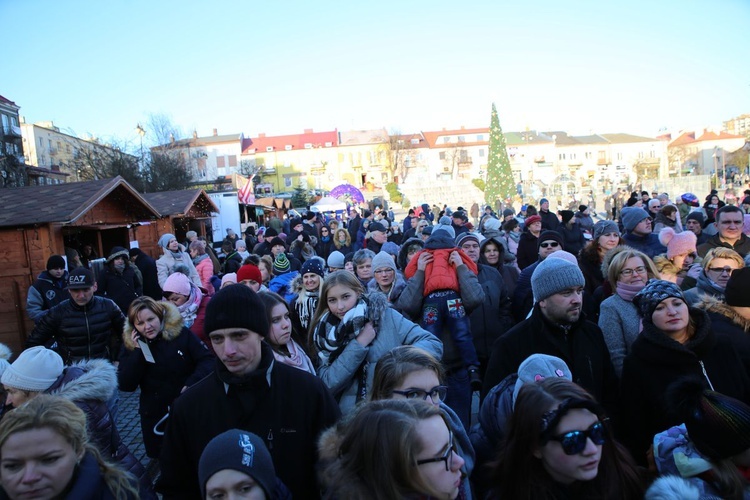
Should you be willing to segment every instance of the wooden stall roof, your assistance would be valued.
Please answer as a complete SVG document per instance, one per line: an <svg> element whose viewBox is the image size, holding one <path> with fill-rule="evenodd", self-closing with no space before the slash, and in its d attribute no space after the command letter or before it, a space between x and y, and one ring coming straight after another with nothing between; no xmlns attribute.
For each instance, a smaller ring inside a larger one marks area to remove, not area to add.
<svg viewBox="0 0 750 500"><path fill-rule="evenodd" d="M256 198L255 206L259 206L268 207L282 209L291 209L291 199L282 198L264 197L261 198Z"/></svg>
<svg viewBox="0 0 750 500"><path fill-rule="evenodd" d="M82 182L0 189L0 206L4 207L0 212L0 227L22 226L52 223L73 223L89 211L107 196L118 189L123 189L141 203L143 216L161 218L160 213L121 177Z"/></svg>
<svg viewBox="0 0 750 500"><path fill-rule="evenodd" d="M219 209L213 202L203 189L194 189L192 190L182 190L143 194L143 197L164 216L185 216L195 207L198 212L210 218L211 212L219 212Z"/></svg>

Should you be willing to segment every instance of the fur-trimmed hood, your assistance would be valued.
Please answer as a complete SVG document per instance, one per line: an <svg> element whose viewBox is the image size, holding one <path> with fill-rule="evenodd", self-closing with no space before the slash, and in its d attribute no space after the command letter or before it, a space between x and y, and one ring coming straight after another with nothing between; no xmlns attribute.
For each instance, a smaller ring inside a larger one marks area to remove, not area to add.
<svg viewBox="0 0 750 500"><path fill-rule="evenodd" d="M750 320L743 317L731 307L718 298L706 294L702 294L698 302L693 306L706 312L718 314L725 317L731 322L741 328L746 332L750 332Z"/></svg>
<svg viewBox="0 0 750 500"><path fill-rule="evenodd" d="M424 248L424 241L420 238L415 237L411 237L402 243L397 257L397 266L401 271L405 270L407 264L406 259L408 252L409 247L415 244L419 246L420 248Z"/></svg>
<svg viewBox="0 0 750 500"><path fill-rule="evenodd" d="M372 320L376 321L380 324L386 311L389 309L389 305L388 300L385 294L381 292L365 292L364 298L367 303L368 309L368 317Z"/></svg>
<svg viewBox="0 0 750 500"><path fill-rule="evenodd" d="M104 403L108 402L118 388L117 369L112 363L103 359L91 359L78 362L66 368L63 373L51 387L43 392L63 397L71 401L80 401L91 400Z"/></svg>
<svg viewBox="0 0 750 500"><path fill-rule="evenodd" d="M600 269L605 280L608 278L608 269L612 260L613 260L616 255L623 251L628 250L635 250L631 247L625 244L619 245L605 253L605 254L602 260Z"/></svg>
<svg viewBox="0 0 750 500"><path fill-rule="evenodd" d="M299 273L292 281L290 285L290 289L293 294L300 297L303 293L307 296L307 292L304 287L303 280L303 274ZM318 288L318 294L321 291L324 280L321 276L320 280L320 284Z"/></svg>
<svg viewBox="0 0 750 500"><path fill-rule="evenodd" d="M177 307L170 302L164 301L157 303L164 308L164 319L163 321L164 327L161 333L163 339L168 341L172 340L180 335L184 324L183 319ZM126 318L122 337L124 346L131 351L136 348L132 338L132 334L134 327L130 321Z"/></svg>

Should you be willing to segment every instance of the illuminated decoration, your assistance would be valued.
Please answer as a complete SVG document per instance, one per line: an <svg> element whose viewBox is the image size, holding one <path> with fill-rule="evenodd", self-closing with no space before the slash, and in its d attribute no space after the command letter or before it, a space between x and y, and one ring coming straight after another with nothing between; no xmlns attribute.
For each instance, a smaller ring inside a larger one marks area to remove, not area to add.
<svg viewBox="0 0 750 500"><path fill-rule="evenodd" d="M364 196L360 190L354 186L347 183L335 187L330 191L329 196L335 198L339 199L343 197L348 201L352 201L357 203L357 204L366 202Z"/></svg>
<svg viewBox="0 0 750 500"><path fill-rule="evenodd" d="M516 185L513 177L506 144L506 141L500 126L495 104L492 105L489 146L487 176L485 190L485 201L490 205L494 207L497 200L507 201L513 197L516 193Z"/></svg>

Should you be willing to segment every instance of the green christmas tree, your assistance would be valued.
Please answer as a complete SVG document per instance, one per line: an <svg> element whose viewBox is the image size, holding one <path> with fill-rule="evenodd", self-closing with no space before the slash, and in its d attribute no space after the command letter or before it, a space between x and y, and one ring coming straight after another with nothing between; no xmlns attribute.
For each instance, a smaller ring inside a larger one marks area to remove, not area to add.
<svg viewBox="0 0 750 500"><path fill-rule="evenodd" d="M488 164L485 191L485 201L490 205L494 207L497 200L504 201L511 198L515 195L516 190L506 146L506 141L500 126L495 104L492 105L489 146Z"/></svg>

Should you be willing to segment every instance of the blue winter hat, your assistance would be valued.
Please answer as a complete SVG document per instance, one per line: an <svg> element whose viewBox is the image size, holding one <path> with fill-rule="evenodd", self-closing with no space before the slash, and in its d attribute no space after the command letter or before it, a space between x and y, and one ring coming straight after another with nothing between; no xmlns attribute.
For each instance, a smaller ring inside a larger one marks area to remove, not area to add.
<svg viewBox="0 0 750 500"><path fill-rule="evenodd" d="M325 264L322 258L318 257L313 257L303 263L300 271L300 275L304 276L305 274L312 273L316 274L323 278L325 273L324 268Z"/></svg>
<svg viewBox="0 0 750 500"><path fill-rule="evenodd" d="M637 207L626 207L621 210L621 219L623 223L623 226L626 232L631 232L639 223L645 219L650 218L650 215L643 208Z"/></svg>
<svg viewBox="0 0 750 500"><path fill-rule="evenodd" d="M176 239L176 237L172 234L166 233L161 236L158 241L158 245L161 247L166 249L172 239Z"/></svg>
<svg viewBox="0 0 750 500"><path fill-rule="evenodd" d="M544 204L545 203L549 203L549 200L546 198L542 198L540 201L540 205Z"/></svg>
<svg viewBox="0 0 750 500"><path fill-rule="evenodd" d="M399 246L396 244L392 242L387 242L382 245L381 250L382 251L394 256L398 255L399 250Z"/></svg>

